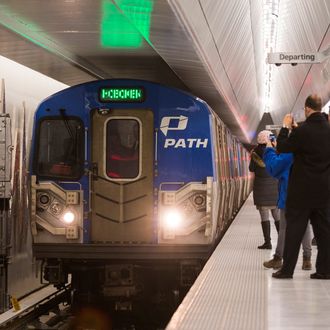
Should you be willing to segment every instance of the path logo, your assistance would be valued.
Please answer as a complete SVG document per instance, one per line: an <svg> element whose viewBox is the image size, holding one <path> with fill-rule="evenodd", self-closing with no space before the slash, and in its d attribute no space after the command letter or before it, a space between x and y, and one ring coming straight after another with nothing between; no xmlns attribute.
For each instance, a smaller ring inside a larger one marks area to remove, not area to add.
<svg viewBox="0 0 330 330"><path fill-rule="evenodd" d="M207 148L208 144L208 139L206 138L203 139L199 138L186 138L188 139L181 138L177 139L171 138L166 138L164 142L164 148L172 148L176 149L181 148ZM161 122L160 129L165 136L167 136L168 131L173 130L185 130L187 126L188 122L188 117L182 116L174 116L172 117L163 117Z"/></svg>
<svg viewBox="0 0 330 330"><path fill-rule="evenodd" d="M188 121L188 117L180 115L180 116L167 117L163 117L160 125L160 129L163 133L166 137L169 130L185 130L187 126ZM171 127L170 125L172 120L175 120L177 125Z"/></svg>

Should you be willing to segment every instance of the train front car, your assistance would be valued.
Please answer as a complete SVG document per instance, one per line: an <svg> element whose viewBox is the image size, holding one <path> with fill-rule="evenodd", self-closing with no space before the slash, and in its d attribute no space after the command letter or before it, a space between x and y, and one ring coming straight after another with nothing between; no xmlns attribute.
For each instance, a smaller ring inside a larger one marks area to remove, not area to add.
<svg viewBox="0 0 330 330"><path fill-rule="evenodd" d="M46 99L36 111L32 148L31 195L33 245L36 258L43 260L43 278L58 287L67 282L68 274L72 274L72 286L82 295L99 294L114 302L116 309L130 309L133 302L154 292L175 292L181 298L197 276L213 249L217 231L218 196L213 202L212 193L216 179L215 156L213 152L215 135L213 124L214 116L204 102L184 92L149 82L132 80L104 80L79 85L62 91Z"/></svg>

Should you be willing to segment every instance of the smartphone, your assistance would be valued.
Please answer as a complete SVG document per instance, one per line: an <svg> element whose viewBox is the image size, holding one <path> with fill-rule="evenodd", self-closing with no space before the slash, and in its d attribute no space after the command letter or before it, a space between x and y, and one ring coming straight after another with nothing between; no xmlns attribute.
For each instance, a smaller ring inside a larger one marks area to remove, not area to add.
<svg viewBox="0 0 330 330"><path fill-rule="evenodd" d="M272 142L274 142L276 140L276 136L274 134L270 134L269 136L269 140Z"/></svg>

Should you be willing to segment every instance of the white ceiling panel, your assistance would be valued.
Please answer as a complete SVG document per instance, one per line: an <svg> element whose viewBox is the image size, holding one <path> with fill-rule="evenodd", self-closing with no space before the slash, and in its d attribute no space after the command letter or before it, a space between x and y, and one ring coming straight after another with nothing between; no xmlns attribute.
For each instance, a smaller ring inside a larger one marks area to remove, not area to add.
<svg viewBox="0 0 330 330"><path fill-rule="evenodd" d="M329 18L330 0L126 0L66 0L56 1L34 0L0 0L0 54L60 81L70 85L96 79L116 77L146 79L174 86L191 92L208 102L236 136L246 143L252 139L265 108L265 93L268 89L265 79L265 73L270 67L266 65L265 12L265 3L270 8L279 1L279 10L270 14L277 25L277 35L275 51L291 52L312 51L323 51L330 46ZM326 102L330 99L330 59L321 64L271 67L270 111L275 122L280 123L284 113L300 109L307 95L312 92L320 92ZM128 42L132 36L138 40L136 44L112 44L108 41Z"/></svg>
<svg viewBox="0 0 330 330"><path fill-rule="evenodd" d="M330 46L330 0L281 0L279 12L277 37L276 46L276 52L291 52L298 53L323 51ZM300 120L304 119L302 111L305 99L310 93L318 93L322 95L325 103L330 99L330 82L328 72L330 72L330 64L328 60L320 64L300 64L296 66L286 65L282 65L273 69L273 78L271 87L272 111L273 118L280 122L285 113L293 112Z"/></svg>

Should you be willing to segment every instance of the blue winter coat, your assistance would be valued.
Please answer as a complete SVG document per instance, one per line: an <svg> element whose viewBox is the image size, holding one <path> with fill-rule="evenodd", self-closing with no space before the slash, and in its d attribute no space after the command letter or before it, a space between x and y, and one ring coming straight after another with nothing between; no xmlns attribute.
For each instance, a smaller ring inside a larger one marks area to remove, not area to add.
<svg viewBox="0 0 330 330"><path fill-rule="evenodd" d="M279 180L279 197L277 205L279 209L284 209L287 197L288 180L290 171L293 161L293 153L277 154L274 148L267 147L264 152L263 159L266 166L266 169L269 174Z"/></svg>

